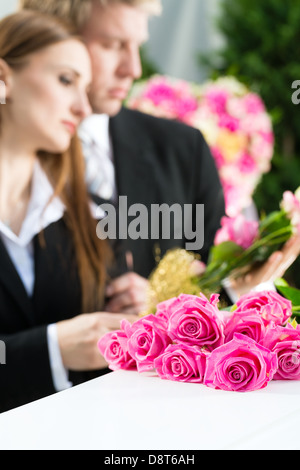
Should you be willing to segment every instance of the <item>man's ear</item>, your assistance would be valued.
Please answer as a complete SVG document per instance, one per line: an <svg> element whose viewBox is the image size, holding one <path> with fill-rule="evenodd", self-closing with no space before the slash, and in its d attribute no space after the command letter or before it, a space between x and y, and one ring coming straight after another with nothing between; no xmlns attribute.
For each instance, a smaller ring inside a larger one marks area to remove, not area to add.
<svg viewBox="0 0 300 470"><path fill-rule="evenodd" d="M6 99L10 97L12 82L12 70L11 68L4 60L0 58L0 76L1 94L1 96L4 88L5 92L5 97Z"/></svg>

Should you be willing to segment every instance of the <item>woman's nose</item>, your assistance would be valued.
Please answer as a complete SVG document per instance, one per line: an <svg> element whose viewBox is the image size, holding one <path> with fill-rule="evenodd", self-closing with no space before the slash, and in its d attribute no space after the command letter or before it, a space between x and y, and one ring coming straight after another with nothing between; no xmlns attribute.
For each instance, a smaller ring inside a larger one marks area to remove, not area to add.
<svg viewBox="0 0 300 470"><path fill-rule="evenodd" d="M81 117L79 118L83 119L92 113L92 109L86 93L84 92L79 92L72 106L72 111L75 115Z"/></svg>

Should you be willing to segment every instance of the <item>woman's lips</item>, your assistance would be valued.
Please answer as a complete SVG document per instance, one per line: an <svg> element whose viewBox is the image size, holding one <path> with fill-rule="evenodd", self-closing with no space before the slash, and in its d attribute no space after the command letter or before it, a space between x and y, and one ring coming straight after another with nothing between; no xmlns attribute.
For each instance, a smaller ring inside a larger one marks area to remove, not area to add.
<svg viewBox="0 0 300 470"><path fill-rule="evenodd" d="M76 130L76 125L73 123L69 121L63 121L64 126L68 129L71 134L74 134Z"/></svg>

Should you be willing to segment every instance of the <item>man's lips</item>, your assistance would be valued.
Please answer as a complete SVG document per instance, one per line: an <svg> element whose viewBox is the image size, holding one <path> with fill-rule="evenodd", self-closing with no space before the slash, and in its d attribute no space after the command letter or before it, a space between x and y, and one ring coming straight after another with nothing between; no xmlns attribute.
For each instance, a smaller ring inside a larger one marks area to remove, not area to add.
<svg viewBox="0 0 300 470"><path fill-rule="evenodd" d="M128 89L122 88L113 88L109 90L109 93L112 98L116 98L122 100L126 99L128 95L129 91Z"/></svg>

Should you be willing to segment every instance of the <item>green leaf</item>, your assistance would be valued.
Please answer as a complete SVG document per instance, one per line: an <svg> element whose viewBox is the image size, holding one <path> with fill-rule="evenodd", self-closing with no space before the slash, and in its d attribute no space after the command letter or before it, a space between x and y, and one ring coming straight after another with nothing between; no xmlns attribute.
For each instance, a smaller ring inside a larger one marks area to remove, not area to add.
<svg viewBox="0 0 300 470"><path fill-rule="evenodd" d="M279 292L286 298L291 301L293 305L298 307L300 304L300 290L289 286L288 285L284 285L284 282L280 281L275 283L275 285Z"/></svg>
<svg viewBox="0 0 300 470"><path fill-rule="evenodd" d="M214 263L215 262L221 262L230 261L243 253L244 252L243 248L235 243L230 241L227 241L215 246L211 249L210 256L211 256L210 261L210 262Z"/></svg>
<svg viewBox="0 0 300 470"><path fill-rule="evenodd" d="M279 291L280 287L289 287L289 285L287 281L283 278L280 278L274 281L275 286Z"/></svg>

